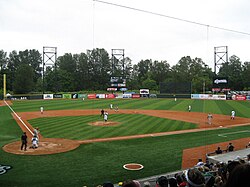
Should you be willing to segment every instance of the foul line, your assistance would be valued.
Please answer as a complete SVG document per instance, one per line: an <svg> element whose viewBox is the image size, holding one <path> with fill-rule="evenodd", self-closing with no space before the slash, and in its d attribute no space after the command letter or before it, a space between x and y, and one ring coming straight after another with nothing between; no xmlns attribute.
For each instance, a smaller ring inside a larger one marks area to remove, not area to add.
<svg viewBox="0 0 250 187"><path fill-rule="evenodd" d="M249 130L244 130L246 131L240 131L228 133L218 134L218 136L224 137L228 137L225 135L236 134L241 133L250 132Z"/></svg>
<svg viewBox="0 0 250 187"><path fill-rule="evenodd" d="M20 116L18 116L16 112L10 107L8 103L4 100L5 103L14 114L25 127L32 135L33 136L34 135L32 131L30 129L23 121Z"/></svg>

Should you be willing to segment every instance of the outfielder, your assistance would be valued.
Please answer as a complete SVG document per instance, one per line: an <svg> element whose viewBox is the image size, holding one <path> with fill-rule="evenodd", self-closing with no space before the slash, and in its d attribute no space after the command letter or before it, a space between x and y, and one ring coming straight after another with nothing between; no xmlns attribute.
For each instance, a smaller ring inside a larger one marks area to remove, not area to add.
<svg viewBox="0 0 250 187"><path fill-rule="evenodd" d="M191 112L191 105L188 106L188 111Z"/></svg>
<svg viewBox="0 0 250 187"><path fill-rule="evenodd" d="M235 117L235 111L233 109L231 112L231 119L233 119L234 121Z"/></svg>

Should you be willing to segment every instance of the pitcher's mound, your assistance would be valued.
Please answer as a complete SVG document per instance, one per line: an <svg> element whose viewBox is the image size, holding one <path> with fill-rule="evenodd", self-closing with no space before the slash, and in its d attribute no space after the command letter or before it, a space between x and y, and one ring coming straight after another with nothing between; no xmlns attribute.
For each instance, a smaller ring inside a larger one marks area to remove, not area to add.
<svg viewBox="0 0 250 187"><path fill-rule="evenodd" d="M105 121L98 121L89 123L90 125L97 126L113 126L118 125L121 123L109 121L103 122Z"/></svg>
<svg viewBox="0 0 250 187"><path fill-rule="evenodd" d="M65 139L48 138L44 138L39 141L39 147L35 149L29 147L31 146L28 142L27 150L25 151L20 149L21 147L21 141L14 142L6 145L3 148L4 151L15 154L26 155L38 155L53 154L57 153L66 152L77 148L80 144L78 141L71 140Z"/></svg>

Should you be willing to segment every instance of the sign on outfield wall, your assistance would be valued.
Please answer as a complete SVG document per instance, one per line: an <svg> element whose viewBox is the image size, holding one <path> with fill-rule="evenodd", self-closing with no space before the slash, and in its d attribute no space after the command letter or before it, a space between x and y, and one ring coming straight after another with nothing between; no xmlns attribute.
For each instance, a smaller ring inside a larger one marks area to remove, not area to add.
<svg viewBox="0 0 250 187"><path fill-rule="evenodd" d="M207 94L191 94L191 99L198 99L213 100L226 100L226 95L221 95Z"/></svg>
<svg viewBox="0 0 250 187"><path fill-rule="evenodd" d="M140 94L132 94L132 98L140 98Z"/></svg>
<svg viewBox="0 0 250 187"><path fill-rule="evenodd" d="M96 99L96 94L88 94L87 98L88 96L88 99Z"/></svg>
<svg viewBox="0 0 250 187"><path fill-rule="evenodd" d="M72 100L73 99L77 99L78 97L78 95L79 94L75 93L71 95Z"/></svg>
<svg viewBox="0 0 250 187"><path fill-rule="evenodd" d="M232 98L232 100L246 100L246 96L244 95L233 95Z"/></svg>
<svg viewBox="0 0 250 187"><path fill-rule="evenodd" d="M53 99L53 94L43 94L43 99Z"/></svg>
<svg viewBox="0 0 250 187"><path fill-rule="evenodd" d="M78 98L80 99L85 98L87 98L87 94L78 94Z"/></svg>
<svg viewBox="0 0 250 187"><path fill-rule="evenodd" d="M63 99L71 99L72 97L72 95L70 94L63 94Z"/></svg>
<svg viewBox="0 0 250 187"><path fill-rule="evenodd" d="M96 98L104 99L105 98L105 94L96 94Z"/></svg>
<svg viewBox="0 0 250 187"><path fill-rule="evenodd" d="M63 97L63 95L61 94L54 94L53 97L55 99L62 99Z"/></svg>
<svg viewBox="0 0 250 187"><path fill-rule="evenodd" d="M105 98L112 99L110 98L115 98L115 95L113 94L105 94Z"/></svg>

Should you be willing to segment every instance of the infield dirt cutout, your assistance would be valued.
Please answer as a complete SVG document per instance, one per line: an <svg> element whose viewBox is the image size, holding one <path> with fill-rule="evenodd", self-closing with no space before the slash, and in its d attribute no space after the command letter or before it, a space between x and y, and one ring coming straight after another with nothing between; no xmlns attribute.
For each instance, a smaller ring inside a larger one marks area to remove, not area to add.
<svg viewBox="0 0 250 187"><path fill-rule="evenodd" d="M80 144L84 144L88 143L110 141L130 139L174 134L178 134L190 132L196 132L214 129L224 127L237 126L248 125L250 122L250 118L241 118L237 116L235 120L231 120L229 115L227 116L225 115L213 114L213 118L212 125L207 124L207 113L189 112L176 111L162 110L119 110L119 114L141 114L187 122L194 123L199 126L195 129L184 130L178 131L166 132L146 134L126 136L106 138L93 139L87 140L71 140L63 139L47 138L43 138L41 134L39 136L39 147L36 149L27 149L27 151L21 151L20 149L21 141L14 142L4 146L3 149L7 152L15 154L32 155L52 154L57 153L66 152L77 148ZM27 120L37 118L47 117L66 116L96 115L100 115L100 110L61 110L59 111L46 111L42 114L39 112L23 112L17 113L28 127L32 130L34 129L28 122ZM205 155L206 151L210 148L214 151L218 145L222 145L222 143L218 144L208 145L201 147L194 148L190 151L183 150L183 163L182 167L185 168L192 166L197 163L197 159L203 157L200 155ZM119 125L119 123L110 121L106 122L100 121L93 122L89 125L105 126L114 125ZM16 120L20 127L23 131L27 132L28 138L30 141L32 135L15 115L12 114L13 118ZM231 141L237 143L236 149L242 147L243 149L247 142L249 142L250 138L245 138L247 139L236 141ZM109 114L117 114L114 110L109 110Z"/></svg>

